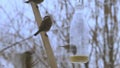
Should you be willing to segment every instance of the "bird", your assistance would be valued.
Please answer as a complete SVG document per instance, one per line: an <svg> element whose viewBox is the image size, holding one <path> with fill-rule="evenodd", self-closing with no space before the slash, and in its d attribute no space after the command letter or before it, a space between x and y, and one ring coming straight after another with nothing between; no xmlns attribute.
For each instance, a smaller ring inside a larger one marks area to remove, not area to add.
<svg viewBox="0 0 120 68"><path fill-rule="evenodd" d="M74 45L63 45L65 46L60 46L58 47L62 47L66 50L68 51L66 52L71 52L75 55L77 52L77 47Z"/></svg>
<svg viewBox="0 0 120 68"><path fill-rule="evenodd" d="M44 31L45 32L49 31L52 25L52 20L50 15L48 15L44 17L42 22L40 26L39 25L39 29L34 35L34 36L38 35L40 32Z"/></svg>
<svg viewBox="0 0 120 68"><path fill-rule="evenodd" d="M37 4L39 4L45 0L29 0L24 2L27 3L33 2Z"/></svg>

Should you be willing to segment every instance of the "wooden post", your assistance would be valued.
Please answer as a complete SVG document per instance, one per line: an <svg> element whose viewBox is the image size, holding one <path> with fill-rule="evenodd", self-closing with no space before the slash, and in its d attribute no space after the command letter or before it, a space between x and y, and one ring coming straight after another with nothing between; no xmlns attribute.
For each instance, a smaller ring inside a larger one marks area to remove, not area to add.
<svg viewBox="0 0 120 68"><path fill-rule="evenodd" d="M26 68L32 68L32 52L28 51L27 51L22 55L24 55L25 67Z"/></svg>
<svg viewBox="0 0 120 68"><path fill-rule="evenodd" d="M51 68L57 68L57 66L55 58L50 44L49 40L47 36L45 36L45 32L41 32L41 35L43 42L46 52L48 59L49 65L50 63ZM35 19L37 23L39 27L42 21L42 19L40 13L36 4L32 2L31 3L31 4L35 18Z"/></svg>
<svg viewBox="0 0 120 68"><path fill-rule="evenodd" d="M10 61L14 66L14 68L26 68L26 63L25 58L26 58L25 54L21 53L9 53L7 52L4 54L7 59L7 61Z"/></svg>

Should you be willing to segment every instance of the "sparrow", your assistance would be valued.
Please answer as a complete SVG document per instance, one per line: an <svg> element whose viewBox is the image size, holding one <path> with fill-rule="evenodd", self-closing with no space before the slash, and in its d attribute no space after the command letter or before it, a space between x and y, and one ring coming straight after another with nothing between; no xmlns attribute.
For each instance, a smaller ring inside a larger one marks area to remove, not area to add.
<svg viewBox="0 0 120 68"><path fill-rule="evenodd" d="M34 36L38 35L40 32L44 31L45 32L49 31L52 25L52 20L50 16L49 15L44 17L42 22L40 26L39 25L39 29L34 35Z"/></svg>
<svg viewBox="0 0 120 68"><path fill-rule="evenodd" d="M74 45L63 45L65 46L60 46L58 47L62 47L66 50L68 51L66 52L71 52L75 55L77 52L77 47Z"/></svg>
<svg viewBox="0 0 120 68"><path fill-rule="evenodd" d="M33 2L37 4L39 4L45 0L29 0L24 2L27 3Z"/></svg>

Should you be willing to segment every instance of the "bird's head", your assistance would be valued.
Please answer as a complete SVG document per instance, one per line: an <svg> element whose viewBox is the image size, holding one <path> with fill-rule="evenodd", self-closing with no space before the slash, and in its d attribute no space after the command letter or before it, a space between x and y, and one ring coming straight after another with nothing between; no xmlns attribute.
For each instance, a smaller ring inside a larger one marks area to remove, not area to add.
<svg viewBox="0 0 120 68"><path fill-rule="evenodd" d="M48 15L44 17L44 21L46 19L52 18Z"/></svg>

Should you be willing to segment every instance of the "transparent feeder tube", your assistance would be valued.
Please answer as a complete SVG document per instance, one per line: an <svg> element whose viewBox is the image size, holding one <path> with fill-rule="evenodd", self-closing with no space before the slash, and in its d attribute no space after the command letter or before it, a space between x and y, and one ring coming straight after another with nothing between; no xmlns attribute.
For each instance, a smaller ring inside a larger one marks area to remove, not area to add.
<svg viewBox="0 0 120 68"><path fill-rule="evenodd" d="M89 35L88 30L88 25L85 20L84 9L77 6L75 13L73 16L72 23L71 21L70 28L70 45L71 43L70 48L70 52L71 50L70 57L70 61L74 63L84 63L88 62L88 56L89 58L88 54L89 56L88 49L88 39L89 41L88 33ZM73 50L73 45L76 46L76 53L74 54L71 52L75 50L74 48Z"/></svg>

